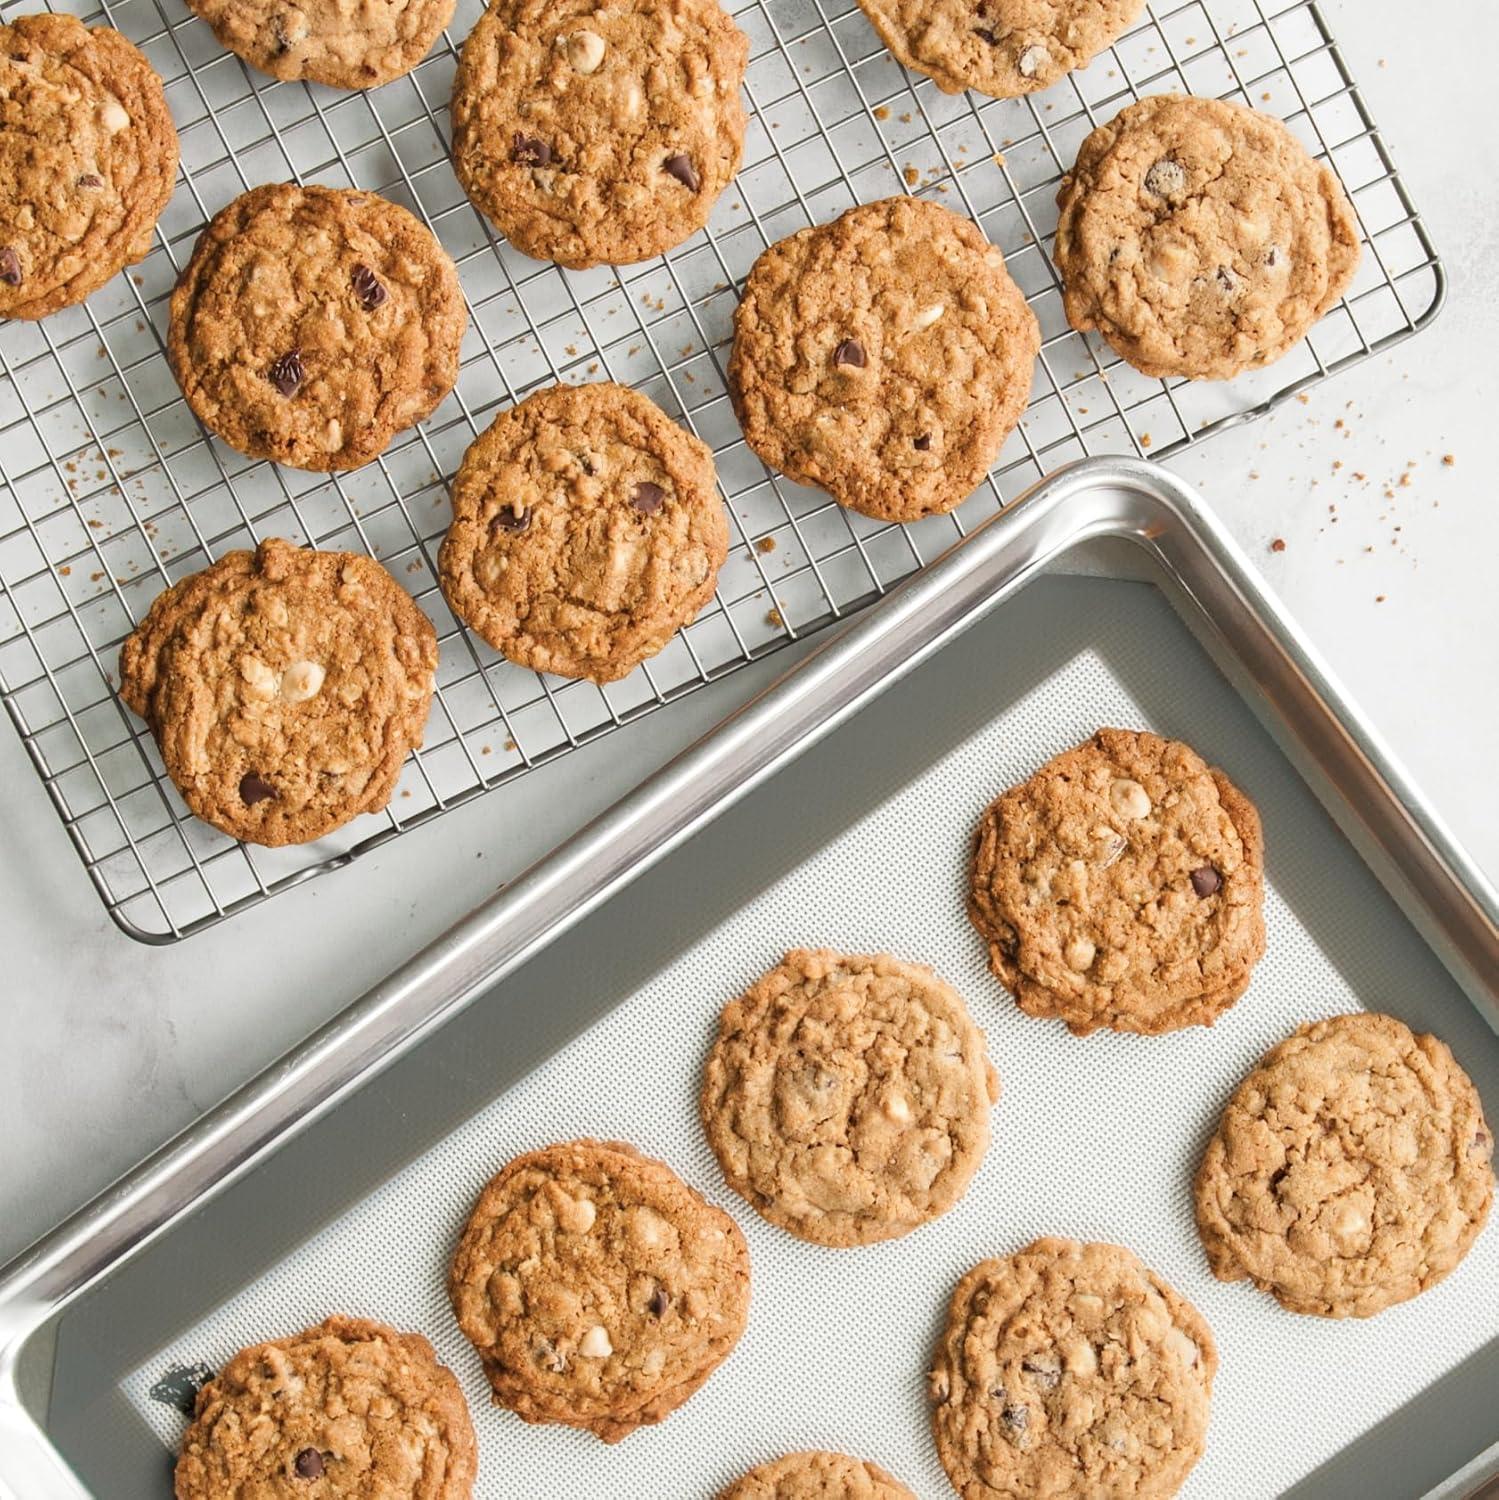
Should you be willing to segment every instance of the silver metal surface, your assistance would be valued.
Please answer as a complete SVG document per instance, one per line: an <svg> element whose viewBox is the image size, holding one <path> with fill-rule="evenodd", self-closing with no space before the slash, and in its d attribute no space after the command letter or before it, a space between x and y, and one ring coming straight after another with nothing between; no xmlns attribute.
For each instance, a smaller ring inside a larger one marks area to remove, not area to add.
<svg viewBox="0 0 1499 1500"><path fill-rule="evenodd" d="M643 266L575 274L525 259L497 240L460 193L448 164L446 107L457 50L480 7L462 0L450 32L410 76L364 94L270 81L243 66L176 0L76 0L86 20L114 24L143 48L164 78L183 144L182 176L148 259L77 307L36 324L0 325L0 695L108 911L124 930L146 941L172 941L351 857L861 606L936 555L1044 473L1089 453L1170 454L1408 336L1436 314L1445 288L1438 259L1318 8L1307 0L1154 0L1138 26L1087 69L1023 101L947 95L895 65L853 0L742 0L728 5L753 43L746 92L753 114L743 169L703 235ZM722 384L737 288L766 244L856 203L910 189L972 215L999 246L1036 312L1045 337L1029 411L986 484L954 514L908 527L870 521L768 473L744 447ZM377 555L432 614L443 648L426 747L412 759L390 808L312 845L269 851L236 843L189 816L141 725L116 700L111 681L120 642L162 587L231 548L273 533ZM1050 253L1057 183L1087 131L1138 96L1174 90L1232 97L1281 116L1343 179L1360 214L1366 254L1350 296L1282 361L1229 384L1150 381L1066 326ZM328 477L248 461L211 439L186 410L163 359L167 297L207 218L249 185L286 178L377 189L424 217L457 260L472 318L456 392L430 420L355 474ZM713 446L735 541L714 602L661 656L610 688L541 678L508 664L456 624L435 585L434 557L448 518L446 483L468 443L496 412L541 384L610 377L643 389ZM32 0L0 0L0 20L32 7Z"/></svg>
<svg viewBox="0 0 1499 1500"><path fill-rule="evenodd" d="M1223 528L1185 486L1151 464L1122 459L1085 461L1044 482L821 647L795 670L189 1130L0 1274L0 1492L25 1499L81 1494L28 1410L26 1381L39 1360L33 1340L58 1313L108 1275L119 1274L152 1239L178 1229L200 1208L378 1074L611 897L618 897L682 842L707 828L755 786L795 759L1068 551L1096 538L1122 538L1150 558L1218 662L1490 1024L1499 1027L1499 901L1264 587Z"/></svg>

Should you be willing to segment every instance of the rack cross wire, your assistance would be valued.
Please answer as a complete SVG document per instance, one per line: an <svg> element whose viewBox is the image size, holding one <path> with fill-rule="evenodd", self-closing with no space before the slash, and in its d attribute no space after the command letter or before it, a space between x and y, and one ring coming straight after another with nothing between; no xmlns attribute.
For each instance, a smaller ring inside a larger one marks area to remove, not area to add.
<svg viewBox="0 0 1499 1500"><path fill-rule="evenodd" d="M470 207L449 168L447 104L459 48L481 7L462 0L453 27L412 74L366 94L272 81L247 68L176 0L83 0L74 13L117 28L143 49L163 77L182 141L181 178L146 259L78 306L40 322L0 325L0 696L107 910L128 934L167 943L216 922L623 725L871 601L1058 464L1094 452L1173 453L1407 337L1436 315L1445 287L1439 261L1317 5L1309 0L1159 0L1112 49L1050 89L1017 101L945 93L895 64L853 0L742 0L728 5L751 42L745 163L705 230L662 259L573 274L517 254ZM869 520L768 472L743 444L723 383L738 289L756 257L773 241L862 201L917 191L974 218L999 247L1041 322L1043 341L1030 407L985 484L954 513L905 526ZM393 571L436 622L442 655L425 748L411 757L391 806L311 845L271 851L237 843L189 815L146 732L113 691L119 644L162 587L228 550L271 535L372 554ZM1067 326L1050 254L1057 184L1085 134L1136 97L1175 90L1233 98L1278 115L1344 180L1359 214L1365 251L1355 287L1303 343L1272 367L1228 384L1151 381ZM361 470L328 477L246 459L209 437L188 412L163 357L169 294L205 222L235 195L261 182L289 179L373 189L411 208L432 227L458 264L471 315L457 387L435 415ZM500 409L544 384L599 378L639 387L711 445L731 519L732 548L713 603L657 657L610 687L538 676L506 662L455 622L435 584L435 556L448 520L447 484L466 446ZM0 20L32 7L0 2Z"/></svg>

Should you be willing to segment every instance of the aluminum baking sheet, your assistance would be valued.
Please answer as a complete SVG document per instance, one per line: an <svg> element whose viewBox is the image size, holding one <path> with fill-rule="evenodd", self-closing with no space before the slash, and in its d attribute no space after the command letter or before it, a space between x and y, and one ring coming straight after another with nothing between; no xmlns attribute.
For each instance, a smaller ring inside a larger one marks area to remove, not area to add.
<svg viewBox="0 0 1499 1500"><path fill-rule="evenodd" d="M975 626L192 1221L61 1320L53 1382L52 1436L102 1495L156 1496L183 1419L150 1392L173 1365L220 1364L242 1343L290 1332L335 1310L371 1314L426 1333L460 1376L476 1417L483 1497L707 1497L743 1467L795 1446L834 1446L876 1458L926 1497L949 1493L929 1440L922 1378L953 1282L973 1262L1049 1232L1125 1242L1199 1306L1214 1329L1222 1354L1207 1452L1182 1492L1185 1497L1408 1496L1422 1493L1499 1434L1491 1396L1499 1366L1499 1232L1491 1228L1442 1287L1364 1324L1296 1318L1259 1293L1210 1278L1191 1223L1190 1174L1227 1094L1256 1057L1303 1020L1361 1006L1385 1008L1446 1038L1499 1114L1499 1043L1157 589L1105 579L1042 579ZM1268 951L1246 996L1215 1026L1159 1038L1071 1036L1058 1024L1025 1019L991 977L961 908L969 831L986 801L1101 724L1140 725L1187 739L1228 771L1262 809L1266 829ZM694 1115L699 1072L719 1007L790 944L888 950L933 964L965 994L1004 1082L988 1156L964 1199L942 1219L895 1243L841 1252L805 1245L764 1223L723 1187ZM515 1152L578 1133L622 1137L663 1158L745 1227L754 1267L750 1329L729 1362L667 1423L608 1448L584 1434L530 1427L487 1404L484 1378L446 1308L443 1274L457 1231L482 1181Z"/></svg>
<svg viewBox="0 0 1499 1500"><path fill-rule="evenodd" d="M524 258L494 236L460 191L449 165L447 103L458 50L482 5L460 0L452 27L411 75L366 93L271 81L241 64L179 0L62 0L91 23L112 23L143 48L163 77L182 141L182 176L147 259L87 301L40 323L0 325L0 695L109 914L136 938L168 942L231 915L694 689L877 597L1046 472L1085 453L1172 453L1410 335L1436 313L1444 283L1434 249L1318 7L1309 0L1154 0L1135 27L1087 69L1023 101L946 94L896 65L853 0L728 0L753 49L745 87L751 118L743 167L706 230L666 256L632 267L571 273ZM915 190L974 217L1004 252L1045 336L1028 413L985 484L953 515L906 527L867 520L769 473L744 446L722 383L738 286L768 243L853 205ZM162 587L228 550L272 534L377 555L432 615L442 645L436 697L424 748L410 759L392 804L311 845L268 850L238 843L189 815L142 726L119 706L111 681L120 642ZM1230 97L1279 116L1343 179L1358 212L1366 252L1350 294L1282 361L1230 383L1151 381L1067 327L1050 253L1056 184L1088 130L1138 96L1175 90ZM209 437L183 404L163 356L169 292L207 219L250 185L288 179L378 190L425 218L458 263L471 317L456 391L424 425L399 435L381 459L347 475L314 475L246 459ZM542 384L610 377L642 389L712 446L735 542L713 603L655 659L610 687L541 677L510 664L457 624L435 587L435 555L449 518L447 484L468 442L503 408ZM0 0L0 21L36 8L36 0Z"/></svg>

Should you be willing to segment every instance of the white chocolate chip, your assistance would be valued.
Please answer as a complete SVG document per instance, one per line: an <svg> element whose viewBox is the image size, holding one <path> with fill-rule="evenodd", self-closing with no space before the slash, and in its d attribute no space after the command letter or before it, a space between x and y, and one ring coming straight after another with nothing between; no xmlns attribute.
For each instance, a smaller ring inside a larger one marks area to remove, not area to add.
<svg viewBox="0 0 1499 1500"><path fill-rule="evenodd" d="M1166 1334L1165 1345L1176 1354L1183 1364L1190 1368L1195 1367L1200 1356L1198 1345L1178 1328L1173 1326Z"/></svg>
<svg viewBox="0 0 1499 1500"><path fill-rule="evenodd" d="M1334 1235L1342 1243L1362 1241L1370 1229L1370 1222L1367 1214L1354 1204L1344 1204L1337 1215L1333 1228Z"/></svg>
<svg viewBox="0 0 1499 1500"><path fill-rule="evenodd" d="M569 63L576 72L586 75L595 72L604 58L606 46L602 38L592 31L580 30L573 33L566 38L566 52Z"/></svg>
<svg viewBox="0 0 1499 1500"><path fill-rule="evenodd" d="M1092 965L1096 952L1095 944L1085 936L1077 936L1068 942L1064 951L1064 957L1069 967L1078 972L1084 972Z"/></svg>
<svg viewBox="0 0 1499 1500"><path fill-rule="evenodd" d="M631 81L625 90L620 102L622 117L628 120L636 118L640 115L643 109L644 100L642 91L638 83Z"/></svg>
<svg viewBox="0 0 1499 1500"><path fill-rule="evenodd" d="M277 687L276 677L272 670L256 657L247 655L240 659L240 674L249 695L257 699L268 700L275 695Z"/></svg>
<svg viewBox="0 0 1499 1500"><path fill-rule="evenodd" d="M336 452L343 446L343 436L341 424L337 419L331 419L326 425L324 431L324 445L327 451Z"/></svg>
<svg viewBox="0 0 1499 1500"><path fill-rule="evenodd" d="M928 305L919 309L916 314L912 326L912 332L919 332L935 324L942 316L945 310L944 304L939 302Z"/></svg>
<svg viewBox="0 0 1499 1500"><path fill-rule="evenodd" d="M1046 48L1038 44L1033 44L1020 53L1017 62L1018 71L1026 78L1034 78L1050 61L1050 54Z"/></svg>
<svg viewBox="0 0 1499 1500"><path fill-rule="evenodd" d="M654 1378L660 1375L665 1363L665 1351L660 1348L654 1348L646 1355L641 1365L641 1373L649 1378Z"/></svg>
<svg viewBox="0 0 1499 1500"><path fill-rule="evenodd" d="M1114 812L1122 818L1130 820L1144 819L1151 811L1152 805L1148 795L1141 784L1129 778L1115 778L1109 787L1109 801Z"/></svg>
<svg viewBox="0 0 1499 1500"><path fill-rule="evenodd" d="M109 134L116 134L130 125L130 116L117 100L111 98L104 101L99 110L99 122Z"/></svg>
<svg viewBox="0 0 1499 1500"><path fill-rule="evenodd" d="M326 670L318 663L307 660L300 660L295 662L283 672L280 682L280 694L284 700L294 703L306 702L318 693L324 680Z"/></svg>
<svg viewBox="0 0 1499 1500"><path fill-rule="evenodd" d="M882 1106L883 1111L888 1118L899 1125L907 1123L912 1119L911 1109L904 1095L893 1090L885 1096Z"/></svg>
<svg viewBox="0 0 1499 1500"><path fill-rule="evenodd" d="M1091 1376L1097 1369L1097 1358L1092 1344L1084 1339L1078 1338L1069 1342L1064 1351L1066 1367L1070 1374L1081 1377Z"/></svg>
<svg viewBox="0 0 1499 1500"><path fill-rule="evenodd" d="M1075 1315L1081 1319L1092 1320L1102 1315L1104 1305L1101 1298L1093 1294L1082 1293L1074 1296L1071 1300L1071 1306Z"/></svg>
<svg viewBox="0 0 1499 1500"><path fill-rule="evenodd" d="M1124 837L1106 826L1100 826L1093 831L1093 835L1098 845L1098 853L1097 857L1103 868L1107 868L1115 864L1128 846L1127 841Z"/></svg>
<svg viewBox="0 0 1499 1500"><path fill-rule="evenodd" d="M590 1358L606 1358L613 1353L613 1347L607 1332L601 1325L595 1325L586 1332L578 1346L578 1353L582 1356Z"/></svg>
<svg viewBox="0 0 1499 1500"><path fill-rule="evenodd" d="M565 1231L576 1233L586 1233L591 1229L596 1219L596 1207L592 1200L585 1198L569 1198L558 1208L558 1222Z"/></svg>

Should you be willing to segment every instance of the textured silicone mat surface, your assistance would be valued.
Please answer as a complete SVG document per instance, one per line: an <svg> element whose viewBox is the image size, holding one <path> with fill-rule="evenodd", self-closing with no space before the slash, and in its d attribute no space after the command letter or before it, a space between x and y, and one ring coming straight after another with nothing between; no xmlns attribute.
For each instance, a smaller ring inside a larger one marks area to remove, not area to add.
<svg viewBox="0 0 1499 1500"><path fill-rule="evenodd" d="M1018 599L921 669L935 757L818 848L787 842L783 872L685 949L605 1019L124 1380L124 1394L166 1445L176 1445L183 1419L148 1391L172 1363L220 1365L240 1345L293 1331L339 1309L424 1331L464 1382L480 1437L482 1497L707 1497L749 1465L798 1446L836 1447L878 1460L924 1496L950 1495L930 1441L923 1374L954 1282L972 1263L1050 1233L1126 1243L1195 1303L1213 1327L1222 1357L1206 1454L1181 1493L1193 1500L1268 1498L1297 1482L1499 1334L1499 1233L1491 1225L1461 1268L1434 1291L1363 1324L1296 1318L1244 1285L1220 1286L1209 1274L1192 1226L1190 1182L1202 1145L1234 1083L1262 1052L1304 1020L1362 1006L1386 1008L1450 1041L1494 1112L1499 1100L1499 1046L1250 714L1153 589L1069 579ZM1161 1038L1071 1037L1059 1024L1026 1019L990 975L962 910L968 833L989 798L1101 724L1142 725L1190 739L1260 805L1267 837L1269 950L1246 997L1215 1026ZM898 1242L842 1252L805 1245L764 1223L723 1187L695 1116L700 1067L721 1005L792 944L887 950L932 964L960 988L985 1032L1004 1086L988 1154L966 1197L945 1217ZM624 1138L666 1161L744 1226L754 1263L751 1320L742 1345L683 1410L611 1448L584 1434L528 1426L488 1404L484 1378L449 1314L442 1283L454 1238L482 1182L515 1152L583 1133ZM878 719L862 715L831 742L848 756L879 757ZM609 984L607 953L589 970Z"/></svg>

